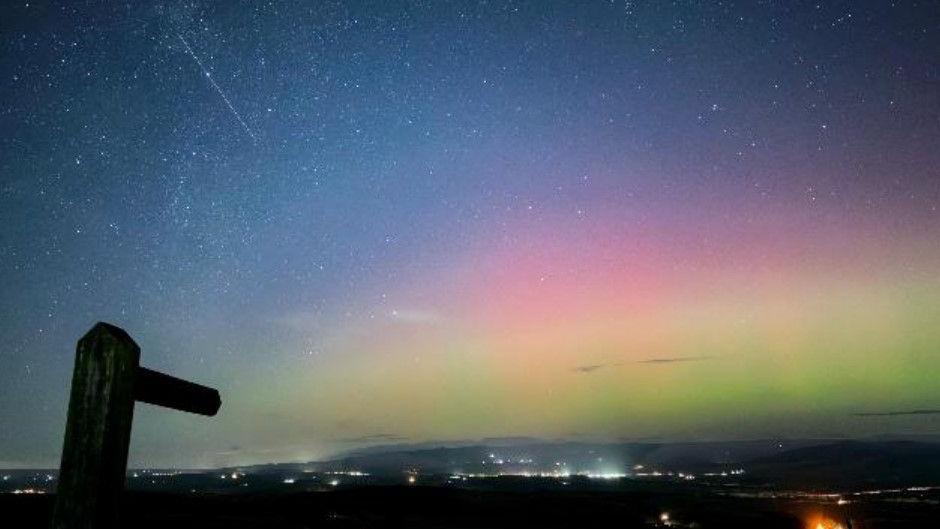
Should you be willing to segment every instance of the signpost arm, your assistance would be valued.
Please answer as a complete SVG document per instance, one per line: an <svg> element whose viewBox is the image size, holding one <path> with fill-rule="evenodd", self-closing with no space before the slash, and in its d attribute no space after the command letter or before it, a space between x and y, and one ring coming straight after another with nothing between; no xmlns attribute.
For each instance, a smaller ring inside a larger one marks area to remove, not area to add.
<svg viewBox="0 0 940 529"><path fill-rule="evenodd" d="M135 383L135 400L187 412L210 416L214 416L220 407L221 401L218 391L210 388L142 367L138 367Z"/></svg>

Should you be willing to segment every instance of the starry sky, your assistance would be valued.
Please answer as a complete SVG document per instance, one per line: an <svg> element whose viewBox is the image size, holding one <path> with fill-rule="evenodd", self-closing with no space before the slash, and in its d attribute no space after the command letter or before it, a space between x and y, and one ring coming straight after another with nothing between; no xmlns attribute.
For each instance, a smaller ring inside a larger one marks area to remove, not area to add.
<svg viewBox="0 0 940 529"><path fill-rule="evenodd" d="M223 411L214 419L137 405L130 465L201 466L312 459L364 444L529 435L547 439L642 439L687 440L817 436L925 435L940 431L940 278L940 9L935 2L674 1L284 2L19 2L0 10L0 466L58 466L76 340L99 319L124 327L142 347L142 365L216 387L223 393Z"/></svg>

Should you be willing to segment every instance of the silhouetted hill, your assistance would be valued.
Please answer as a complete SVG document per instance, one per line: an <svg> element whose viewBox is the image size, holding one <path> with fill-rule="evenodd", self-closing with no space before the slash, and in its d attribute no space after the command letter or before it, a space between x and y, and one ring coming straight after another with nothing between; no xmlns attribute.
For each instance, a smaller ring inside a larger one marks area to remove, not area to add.
<svg viewBox="0 0 940 529"><path fill-rule="evenodd" d="M524 470L549 471L563 467L572 472L593 471L627 471L639 464L648 469L694 472L704 472L729 468L759 457L773 455L792 448L829 444L832 440L759 440L671 443L637 442L603 443L571 442L551 442L526 439L517 439L512 442L479 442L475 444L437 445L430 443L415 445L398 444L373 447L352 451L333 459L312 463L318 469L358 469L377 474L399 473L408 469L419 469L425 473L475 472L485 473Z"/></svg>
<svg viewBox="0 0 940 529"><path fill-rule="evenodd" d="M754 459L746 463L749 476L804 489L808 487L848 487L933 485L940 484L940 444L905 441L872 442L852 441L842 441L823 445L798 448L774 455Z"/></svg>

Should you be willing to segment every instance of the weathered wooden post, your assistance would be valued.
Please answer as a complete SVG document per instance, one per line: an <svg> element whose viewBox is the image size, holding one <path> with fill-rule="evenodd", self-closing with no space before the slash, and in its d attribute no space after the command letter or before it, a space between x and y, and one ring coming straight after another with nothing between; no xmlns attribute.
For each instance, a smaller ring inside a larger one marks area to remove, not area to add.
<svg viewBox="0 0 940 529"><path fill-rule="evenodd" d="M221 401L218 391L143 368L139 366L140 348L124 330L110 324L99 322L78 341L52 528L57 529L110 529L116 527L119 497L125 482L131 427L135 400L184 411L212 416L218 411Z"/></svg>

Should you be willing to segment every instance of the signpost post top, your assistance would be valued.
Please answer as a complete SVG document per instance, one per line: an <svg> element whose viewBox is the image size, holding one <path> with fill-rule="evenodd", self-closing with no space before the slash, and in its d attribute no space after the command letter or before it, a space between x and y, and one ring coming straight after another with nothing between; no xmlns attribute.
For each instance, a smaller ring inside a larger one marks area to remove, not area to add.
<svg viewBox="0 0 940 529"><path fill-rule="evenodd" d="M139 366L140 348L125 330L107 323L99 322L78 341L76 353L52 529L111 529L116 526L118 501L124 486L134 405L137 400L174 409L211 416L216 414L221 404L219 393L215 390Z"/></svg>

